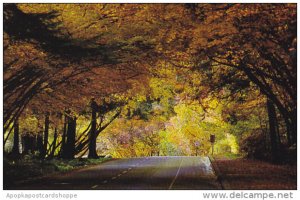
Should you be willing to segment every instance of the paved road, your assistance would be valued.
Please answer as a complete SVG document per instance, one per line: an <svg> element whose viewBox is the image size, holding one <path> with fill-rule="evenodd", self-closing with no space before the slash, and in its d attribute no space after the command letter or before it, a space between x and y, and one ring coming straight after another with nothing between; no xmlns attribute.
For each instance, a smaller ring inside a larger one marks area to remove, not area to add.
<svg viewBox="0 0 300 200"><path fill-rule="evenodd" d="M14 189L49 189L54 190L83 189L106 190L118 189L122 190L135 189L133 190L147 189L161 190L176 189L192 189L196 190L219 189L221 188L214 173L210 162L207 157L144 157L140 158L133 158L113 160L99 165L78 170L62 175L55 176L19 186Z"/></svg>

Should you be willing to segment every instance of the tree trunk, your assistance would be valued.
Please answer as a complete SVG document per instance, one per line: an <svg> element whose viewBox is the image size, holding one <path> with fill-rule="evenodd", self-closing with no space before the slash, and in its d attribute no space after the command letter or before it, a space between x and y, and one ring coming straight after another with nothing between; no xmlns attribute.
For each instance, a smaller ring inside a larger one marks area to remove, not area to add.
<svg viewBox="0 0 300 200"><path fill-rule="evenodd" d="M292 141L292 145L297 143L297 109L294 109L291 114L292 118L291 116L291 133Z"/></svg>
<svg viewBox="0 0 300 200"><path fill-rule="evenodd" d="M17 119L14 124L14 138L12 151L12 155L14 156L18 156L20 155L19 146L19 124Z"/></svg>
<svg viewBox="0 0 300 200"><path fill-rule="evenodd" d="M43 152L41 156L43 158L45 158L47 153L46 154L47 150L48 143L49 129L49 114L48 111L45 115L45 125L44 132L43 147Z"/></svg>
<svg viewBox="0 0 300 200"><path fill-rule="evenodd" d="M29 133L25 135L22 138L22 147L23 149L22 154L23 154L27 155L25 154L33 153L36 149L36 136L34 136Z"/></svg>
<svg viewBox="0 0 300 200"><path fill-rule="evenodd" d="M27 154L29 153L30 147L30 138L28 134L24 135L22 137L22 154L26 155Z"/></svg>
<svg viewBox="0 0 300 200"><path fill-rule="evenodd" d="M40 131L37 136L37 149L40 155L40 158L44 158L42 157L43 151L43 135L42 131Z"/></svg>
<svg viewBox="0 0 300 200"><path fill-rule="evenodd" d="M276 125L277 127L276 112L275 108L272 102L268 99L267 102L267 106L269 121L269 132L270 136L271 150L272 161L275 162L279 160L279 152L278 145L277 140L278 142L277 134L278 136L277 132Z"/></svg>
<svg viewBox="0 0 300 200"><path fill-rule="evenodd" d="M66 157L66 141L67 137L66 139L67 124L68 117L67 117L65 113L64 117L65 115L64 120L64 124L63 128L62 141L60 152L60 156L63 158Z"/></svg>
<svg viewBox="0 0 300 200"><path fill-rule="evenodd" d="M284 117L285 124L286 126L287 136L289 147L297 142L297 110L295 109L292 113L291 111L290 117Z"/></svg>
<svg viewBox="0 0 300 200"><path fill-rule="evenodd" d="M65 157L63 158L69 159L73 159L75 155L75 146L76 128L76 117L68 117L68 121L67 136L66 149L65 147L66 152L65 153Z"/></svg>
<svg viewBox="0 0 300 200"><path fill-rule="evenodd" d="M49 156L51 158L53 158L55 153L56 147L56 143L58 135L57 132L57 127L55 127L54 135L53 138L52 149Z"/></svg>
<svg viewBox="0 0 300 200"><path fill-rule="evenodd" d="M249 68L245 67L239 67L236 69L242 70L253 83L257 85L260 89L262 93L266 95L268 99L272 100L273 104L275 104L279 112L285 120L286 125L287 129L287 135L290 146L291 145L296 143L297 133L297 127L296 129L297 123L297 113L295 108L292 112L283 104L281 102L273 91L271 86L260 81L259 78L254 75Z"/></svg>
<svg viewBox="0 0 300 200"><path fill-rule="evenodd" d="M28 151L29 151L26 145L28 145L28 139L27 135L22 135L24 136L21 136L22 150L22 154L26 155L27 153L28 155Z"/></svg>
<svg viewBox="0 0 300 200"><path fill-rule="evenodd" d="M276 135L277 133L276 137L279 150L281 149L282 145L281 139L279 126L277 114L275 107L274 106L275 113L275 117L274 121L275 119L275 123Z"/></svg>
<svg viewBox="0 0 300 200"><path fill-rule="evenodd" d="M97 140L96 128L97 120L96 122L97 107L98 107L97 103L93 100L92 99L91 106L92 111L91 128L89 138L89 151L88 158L98 158L97 152L96 149L96 138Z"/></svg>
<svg viewBox="0 0 300 200"><path fill-rule="evenodd" d="M32 154L33 153L37 150L37 139L36 135L30 135L29 138L30 138L29 142L29 146Z"/></svg>
<svg viewBox="0 0 300 200"><path fill-rule="evenodd" d="M89 138L87 139L83 138L82 140L77 142L76 153L81 153L79 152L85 151L86 147L88 150L89 144ZM119 116L121 112L119 110L107 123L103 125L99 128L96 131L96 139L100 133L104 130ZM90 135L90 132L89 133Z"/></svg>

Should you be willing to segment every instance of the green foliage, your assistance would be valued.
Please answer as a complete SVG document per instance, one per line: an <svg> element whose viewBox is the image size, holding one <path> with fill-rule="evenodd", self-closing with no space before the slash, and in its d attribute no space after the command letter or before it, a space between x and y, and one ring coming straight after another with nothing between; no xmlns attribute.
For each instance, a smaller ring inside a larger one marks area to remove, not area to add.
<svg viewBox="0 0 300 200"><path fill-rule="evenodd" d="M238 144L236 140L236 137L230 134L227 134L225 138L216 142L215 147L216 151L215 153L223 155L224 154L238 154L239 152L239 148Z"/></svg>
<svg viewBox="0 0 300 200"><path fill-rule="evenodd" d="M18 160L14 160L6 158L4 160L4 181L6 185L13 184L13 182L22 180L31 179L52 174L66 172L81 167L97 164L109 160L109 158L89 159L83 158L85 159L62 160L63 159L43 160L38 159L35 155L27 155L23 158Z"/></svg>

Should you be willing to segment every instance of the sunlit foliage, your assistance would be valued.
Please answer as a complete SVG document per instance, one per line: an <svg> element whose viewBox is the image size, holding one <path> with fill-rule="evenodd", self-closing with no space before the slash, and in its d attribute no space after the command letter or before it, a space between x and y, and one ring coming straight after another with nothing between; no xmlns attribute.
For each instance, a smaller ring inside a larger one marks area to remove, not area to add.
<svg viewBox="0 0 300 200"><path fill-rule="evenodd" d="M18 142L12 143L20 136L24 152L40 152L41 158L58 156L64 158L82 157L93 150L93 157L97 158L96 147L99 155L110 154L115 157L167 155L206 155L214 153L221 154L232 153L264 158L270 157L274 160L296 148L297 79L296 74L296 4L4 4L4 82L3 86L4 94L4 142L8 149L13 146L15 150L19 148ZM216 142L212 145L209 139L211 135L216 135Z"/></svg>

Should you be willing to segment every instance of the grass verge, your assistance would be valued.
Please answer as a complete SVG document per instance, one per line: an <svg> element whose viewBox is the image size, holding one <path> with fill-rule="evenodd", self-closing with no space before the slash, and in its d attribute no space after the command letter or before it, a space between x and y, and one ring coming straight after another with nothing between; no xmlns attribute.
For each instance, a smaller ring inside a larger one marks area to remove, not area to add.
<svg viewBox="0 0 300 200"><path fill-rule="evenodd" d="M4 182L4 186L8 186L20 181L24 181L33 179L54 174L67 172L72 170L88 166L98 164L111 159L112 158L102 158L94 159L82 158L78 158L70 160L59 159L43 160L37 159L31 156L25 156L20 159L12 159L4 158L3 168Z"/></svg>

